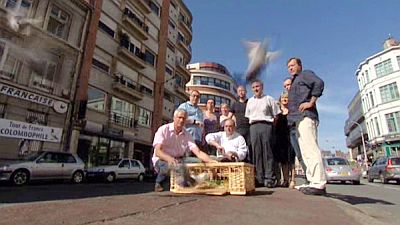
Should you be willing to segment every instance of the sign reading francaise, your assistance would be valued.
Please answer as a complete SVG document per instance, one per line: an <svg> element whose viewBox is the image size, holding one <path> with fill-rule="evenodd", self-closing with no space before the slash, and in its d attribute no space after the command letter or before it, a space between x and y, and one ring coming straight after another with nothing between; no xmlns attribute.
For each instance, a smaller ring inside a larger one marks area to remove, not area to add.
<svg viewBox="0 0 400 225"><path fill-rule="evenodd" d="M15 97L33 102L51 107L52 107L54 103L53 99L43 96L33 93L23 90L12 87L4 84L0 84L0 93L10 96Z"/></svg>
<svg viewBox="0 0 400 225"><path fill-rule="evenodd" d="M43 141L52 142L60 142L62 135L62 129L60 128L50 127L34 124L17 121L4 119L0 119L0 136L8 137L13 138L19 138L26 139Z"/></svg>

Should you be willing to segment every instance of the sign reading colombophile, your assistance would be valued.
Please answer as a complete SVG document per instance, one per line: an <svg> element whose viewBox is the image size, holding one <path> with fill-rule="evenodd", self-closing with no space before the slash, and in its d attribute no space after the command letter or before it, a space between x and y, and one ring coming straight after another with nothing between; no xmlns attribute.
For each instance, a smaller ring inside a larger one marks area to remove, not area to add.
<svg viewBox="0 0 400 225"><path fill-rule="evenodd" d="M51 142L61 142L62 133L62 129L60 128L51 127L34 124L17 121L4 119L0 119L0 136L14 138L20 138L24 139L44 141Z"/></svg>

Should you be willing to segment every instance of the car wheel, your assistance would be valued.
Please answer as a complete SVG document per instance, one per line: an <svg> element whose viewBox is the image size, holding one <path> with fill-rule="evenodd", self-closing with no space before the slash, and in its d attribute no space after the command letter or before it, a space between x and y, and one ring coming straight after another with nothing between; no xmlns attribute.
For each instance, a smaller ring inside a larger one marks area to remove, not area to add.
<svg viewBox="0 0 400 225"><path fill-rule="evenodd" d="M387 184L388 182L388 181L384 176L383 174L380 174L380 179L382 184Z"/></svg>
<svg viewBox="0 0 400 225"><path fill-rule="evenodd" d="M108 175L107 173L106 180L106 181L110 183L115 181L115 174L113 173L109 173Z"/></svg>
<svg viewBox="0 0 400 225"><path fill-rule="evenodd" d="M25 170L16 170L11 177L11 181L14 185L19 186L25 185L29 180L29 172Z"/></svg>
<svg viewBox="0 0 400 225"><path fill-rule="evenodd" d="M144 175L142 174L141 173L138 177L138 181L141 182L145 181L144 180Z"/></svg>
<svg viewBox="0 0 400 225"><path fill-rule="evenodd" d="M83 180L84 175L83 174L81 171L77 171L73 174L72 178L72 182L76 184L78 184L82 182Z"/></svg>
<svg viewBox="0 0 400 225"><path fill-rule="evenodd" d="M360 180L354 180L352 181L353 185L360 185Z"/></svg>

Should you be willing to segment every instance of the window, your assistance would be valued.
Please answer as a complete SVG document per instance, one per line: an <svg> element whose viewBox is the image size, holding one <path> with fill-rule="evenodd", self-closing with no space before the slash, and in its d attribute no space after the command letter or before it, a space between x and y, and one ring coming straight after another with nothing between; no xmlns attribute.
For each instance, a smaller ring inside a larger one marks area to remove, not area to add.
<svg viewBox="0 0 400 225"><path fill-rule="evenodd" d="M140 87L140 91L145 94L152 96L153 94L153 90L143 85Z"/></svg>
<svg viewBox="0 0 400 225"><path fill-rule="evenodd" d="M370 81L368 70L365 71L366 83L367 83L371 82Z"/></svg>
<svg viewBox="0 0 400 225"><path fill-rule="evenodd" d="M388 128L388 132L391 133L395 133L400 132L400 112L393 112L395 113L390 113L385 115Z"/></svg>
<svg viewBox="0 0 400 225"><path fill-rule="evenodd" d="M5 114L5 110L6 106L5 104L0 104L0 118L4 118Z"/></svg>
<svg viewBox="0 0 400 225"><path fill-rule="evenodd" d="M154 68L155 64L155 55L149 51L147 49L145 52L145 58L144 60L148 63L152 65Z"/></svg>
<svg viewBox="0 0 400 225"><path fill-rule="evenodd" d="M105 104L106 94L99 90L89 86L88 91L88 97L87 108L103 112L105 111Z"/></svg>
<svg viewBox="0 0 400 225"><path fill-rule="evenodd" d="M201 94L200 97L200 103L202 104L206 104L207 102L207 100L212 99L214 100L216 106L218 106L222 103L228 103L226 104L230 105L230 99L219 96L208 94Z"/></svg>
<svg viewBox="0 0 400 225"><path fill-rule="evenodd" d="M105 64L94 58L92 60L92 65L99 69L105 71L103 72L109 73L109 69L110 69L108 65Z"/></svg>
<svg viewBox="0 0 400 225"><path fill-rule="evenodd" d="M58 6L52 5L50 15L48 21L47 27L47 31L61 38L66 39L67 35L68 28L68 24L70 16L64 11L59 8Z"/></svg>
<svg viewBox="0 0 400 225"><path fill-rule="evenodd" d="M372 107L375 106L374 101L373 95L371 91L370 94L370 99Z"/></svg>
<svg viewBox="0 0 400 225"><path fill-rule="evenodd" d="M43 141L28 140L22 139L20 145L20 155L23 155L28 154L32 152L36 152L41 150L42 148ZM47 125L47 116L45 113L33 111L28 111L27 114L26 118L26 122L34 124L43 125ZM22 148L26 148L27 149L22 149Z"/></svg>
<svg viewBox="0 0 400 225"><path fill-rule="evenodd" d="M113 97L112 96L111 112L110 117L111 115L110 121L121 126L128 127L134 127L134 113L135 107L134 105L120 99Z"/></svg>
<svg viewBox="0 0 400 225"><path fill-rule="evenodd" d="M76 163L76 159L71 154L57 153L58 157L58 162L61 163Z"/></svg>
<svg viewBox="0 0 400 225"><path fill-rule="evenodd" d="M400 56L395 57L397 58L397 62L399 67L400 67Z"/></svg>
<svg viewBox="0 0 400 225"><path fill-rule="evenodd" d="M381 98L383 103L388 102L399 99L400 97L398 89L396 82L393 82L393 83L383 86L379 88L380 90Z"/></svg>
<svg viewBox="0 0 400 225"><path fill-rule="evenodd" d="M32 0L7 0L6 4L6 8L12 9L13 10L17 12L21 17L25 17L29 15L28 14L30 8L32 4Z"/></svg>
<svg viewBox="0 0 400 225"><path fill-rule="evenodd" d="M160 10L159 6L152 1L150 1L149 4L150 7L153 12L158 16L160 15Z"/></svg>
<svg viewBox="0 0 400 225"><path fill-rule="evenodd" d="M388 59L384 61L375 65L375 69L377 77L380 77L385 76L393 72L392 64L390 59Z"/></svg>
<svg viewBox="0 0 400 225"><path fill-rule="evenodd" d="M19 73L21 69L22 63L21 61L20 61L15 57L11 54L10 53L6 55L6 57L4 65L1 71L1 77L7 79L15 79L16 77Z"/></svg>
<svg viewBox="0 0 400 225"><path fill-rule="evenodd" d="M57 64L52 62L45 61L41 61L33 68L32 69L31 74L33 87L49 92L52 92L54 88L54 78L56 74L57 66Z"/></svg>
<svg viewBox="0 0 400 225"><path fill-rule="evenodd" d="M139 109L138 124L139 124L143 126L150 127L151 125L151 113L150 111L140 107Z"/></svg>
<svg viewBox="0 0 400 225"><path fill-rule="evenodd" d="M165 70L167 74L172 75L173 75L173 73L172 69L170 69L167 65L165 69Z"/></svg>
<svg viewBox="0 0 400 225"><path fill-rule="evenodd" d="M377 117L374 118L375 128L377 132L377 136L380 136L381 134L378 121Z"/></svg>
<svg viewBox="0 0 400 225"><path fill-rule="evenodd" d="M115 31L113 30L104 23L101 21L99 21L99 29L103 31L111 37L114 38L115 34Z"/></svg>

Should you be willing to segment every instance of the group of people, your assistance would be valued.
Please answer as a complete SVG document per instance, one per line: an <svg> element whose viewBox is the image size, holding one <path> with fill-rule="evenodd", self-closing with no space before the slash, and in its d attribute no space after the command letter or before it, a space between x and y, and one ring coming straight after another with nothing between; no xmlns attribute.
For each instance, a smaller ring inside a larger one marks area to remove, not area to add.
<svg viewBox="0 0 400 225"><path fill-rule="evenodd" d="M287 63L287 68L291 77L284 80L285 91L277 101L271 96L264 94L263 82L259 80L251 80L251 87L254 95L247 100L245 86L239 86L237 90L239 100L231 105L221 104L219 116L214 112L215 106L214 100L208 99L204 113L199 107L200 93L196 90L192 90L188 101L180 105L174 112L173 122L160 127L156 133L153 142L154 152L152 161L158 174L156 180L155 191L163 191L162 183L168 174L169 168L181 161L195 162L194 158L206 162L225 162L244 161L254 165L256 172L256 185L274 188L278 182L277 174L282 171L283 180L280 185L297 189L307 195L322 195L326 193L326 181L321 154L317 141L318 114L315 101L323 94L324 82L310 70L302 70L302 61L298 58L290 58ZM306 174L307 183L295 187L294 176L294 162L296 156Z"/></svg>

